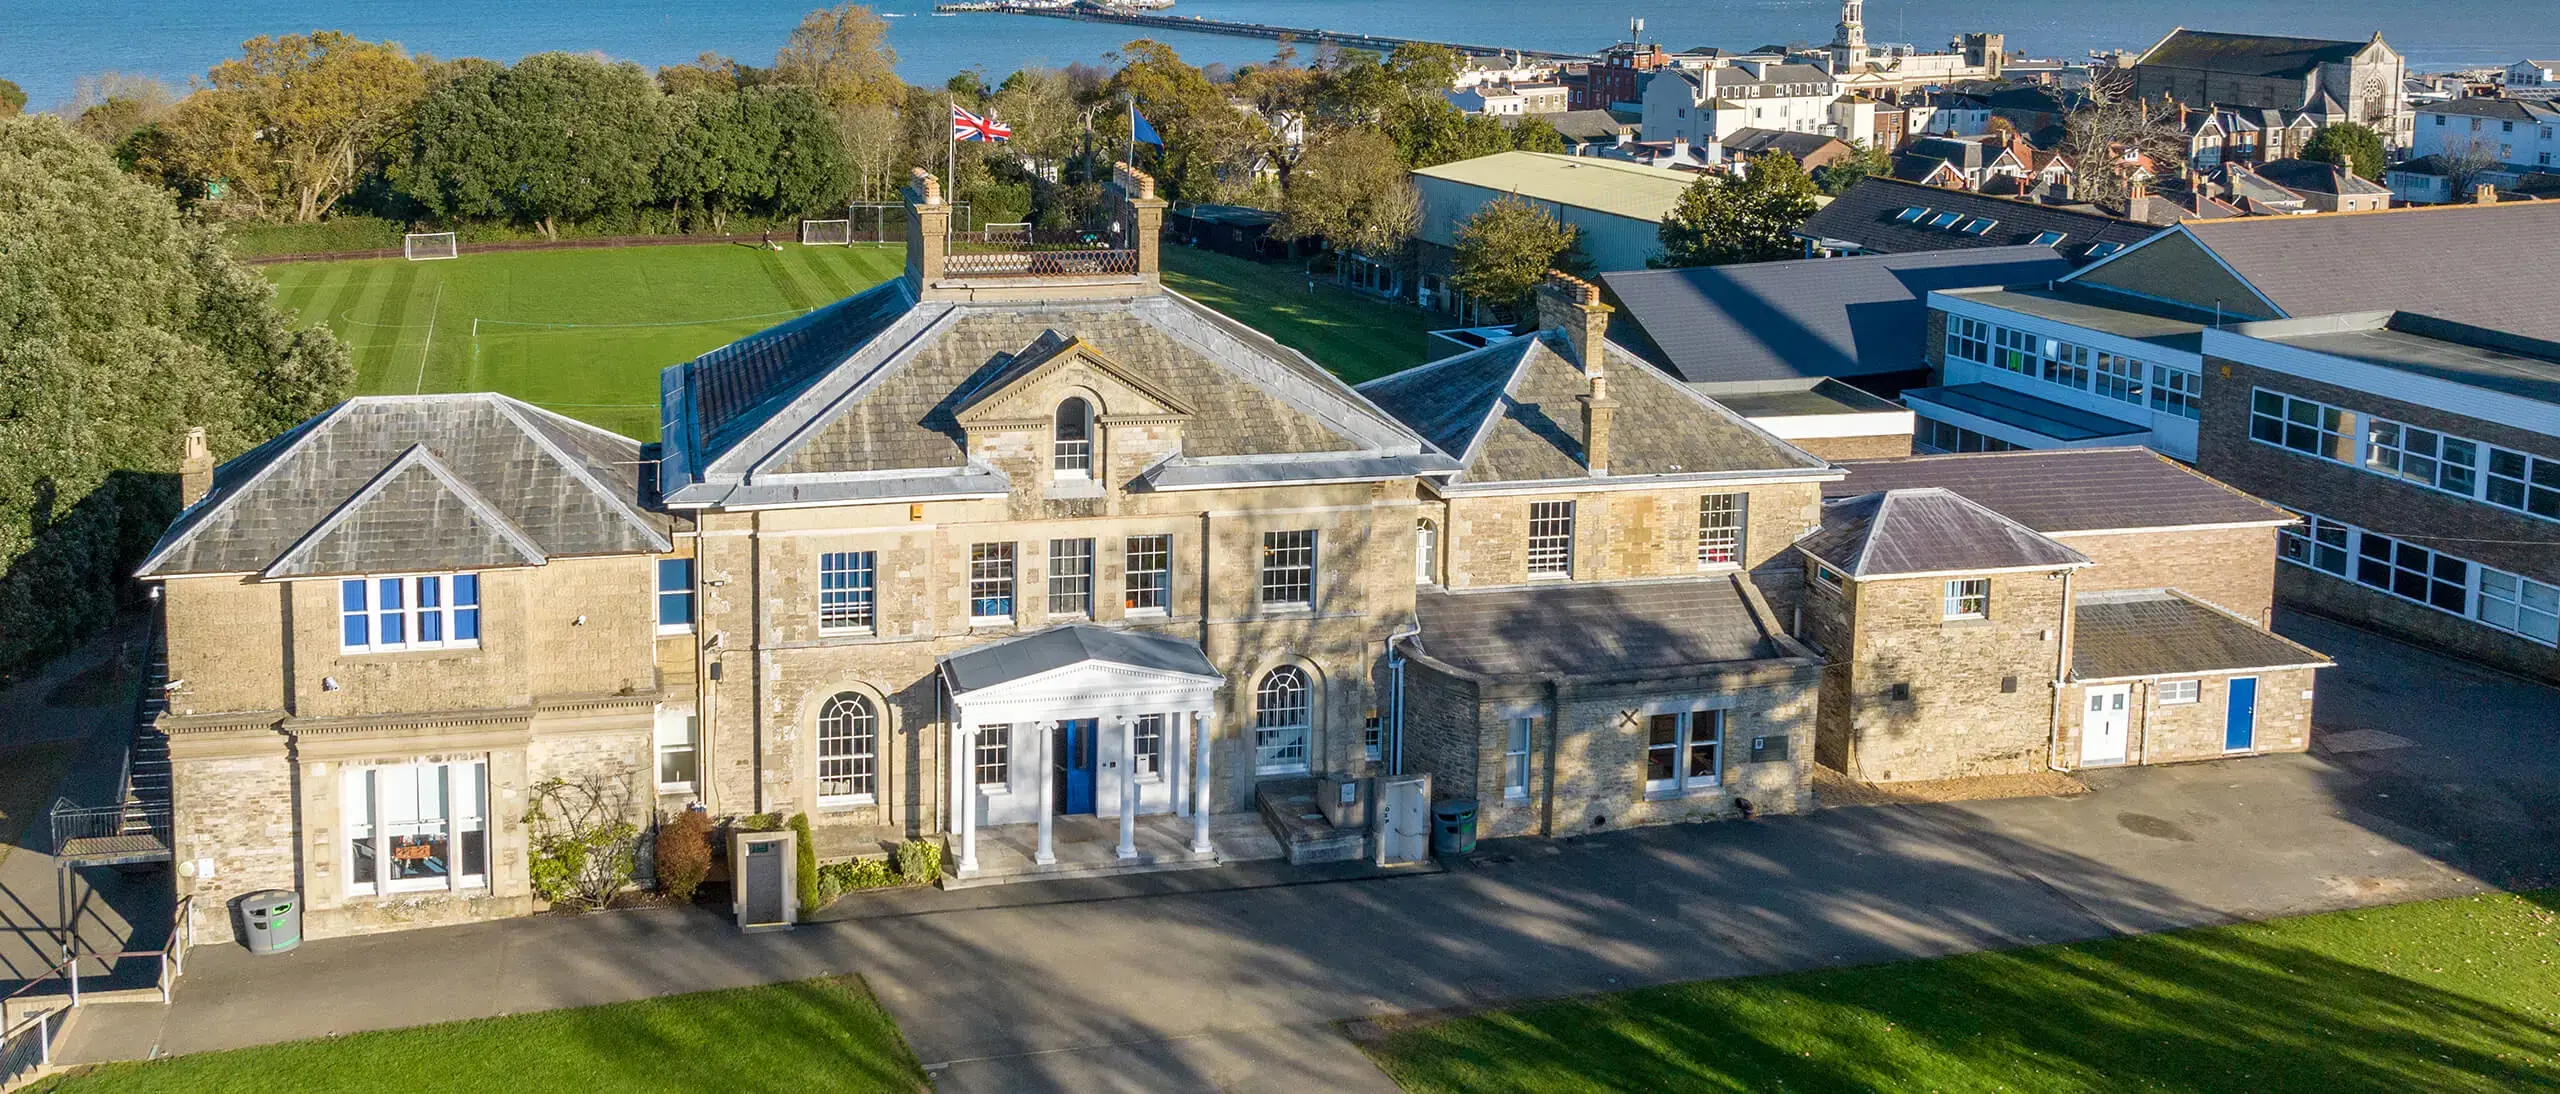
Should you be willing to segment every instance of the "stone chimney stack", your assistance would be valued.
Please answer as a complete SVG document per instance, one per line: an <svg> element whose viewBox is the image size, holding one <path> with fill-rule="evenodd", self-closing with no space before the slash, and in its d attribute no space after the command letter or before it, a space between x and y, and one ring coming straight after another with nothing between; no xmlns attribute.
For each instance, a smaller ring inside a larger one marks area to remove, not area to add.
<svg viewBox="0 0 2560 1094"><path fill-rule="evenodd" d="M212 488L216 464L210 453L206 431L203 427L189 427L182 434L181 457L179 472L182 507L192 505L208 494Z"/></svg>
<svg viewBox="0 0 2560 1094"><path fill-rule="evenodd" d="M939 180L924 168L913 168L911 183L902 193L907 209L907 276L918 299L925 298L928 289L942 278L948 249L951 208L943 197Z"/></svg>
<svg viewBox="0 0 2560 1094"><path fill-rule="evenodd" d="M2498 203L2499 199L2497 191L2494 185L2487 183L2477 183L2473 188L2472 200L2476 204L2489 205Z"/></svg>
<svg viewBox="0 0 2560 1094"><path fill-rule="evenodd" d="M1607 324L1614 309L1600 302L1598 288L1588 282L1551 269L1537 294L1538 319L1540 330L1561 328L1574 362L1581 367L1589 382L1589 391L1580 398L1584 408L1585 464L1592 475L1608 474L1610 439L1616 401L1608 395L1605 362Z"/></svg>
<svg viewBox="0 0 2560 1094"><path fill-rule="evenodd" d="M1137 274L1151 283L1161 281L1159 246L1167 202L1156 195L1154 178L1123 162L1114 165L1114 184L1120 192L1123 205L1122 227L1129 237L1121 244L1135 252Z"/></svg>

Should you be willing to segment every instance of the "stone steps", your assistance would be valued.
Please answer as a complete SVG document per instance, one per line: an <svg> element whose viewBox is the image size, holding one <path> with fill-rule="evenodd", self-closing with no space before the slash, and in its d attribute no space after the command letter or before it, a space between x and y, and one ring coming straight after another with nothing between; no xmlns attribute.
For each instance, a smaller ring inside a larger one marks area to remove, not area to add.
<svg viewBox="0 0 2560 1094"><path fill-rule="evenodd" d="M1324 816L1315 800L1316 786L1312 779L1262 783L1256 787L1256 804L1261 817L1285 849L1288 861L1293 865L1362 860L1368 856L1368 832L1357 827L1335 827Z"/></svg>

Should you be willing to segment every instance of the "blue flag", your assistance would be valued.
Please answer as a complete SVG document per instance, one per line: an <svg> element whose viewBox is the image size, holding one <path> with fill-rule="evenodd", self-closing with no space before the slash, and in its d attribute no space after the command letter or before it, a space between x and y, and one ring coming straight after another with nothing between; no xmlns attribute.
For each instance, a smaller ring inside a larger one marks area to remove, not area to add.
<svg viewBox="0 0 2560 1094"><path fill-rule="evenodd" d="M1138 111L1133 102L1131 109L1133 118L1133 142L1151 144L1163 149L1164 142L1153 126Z"/></svg>

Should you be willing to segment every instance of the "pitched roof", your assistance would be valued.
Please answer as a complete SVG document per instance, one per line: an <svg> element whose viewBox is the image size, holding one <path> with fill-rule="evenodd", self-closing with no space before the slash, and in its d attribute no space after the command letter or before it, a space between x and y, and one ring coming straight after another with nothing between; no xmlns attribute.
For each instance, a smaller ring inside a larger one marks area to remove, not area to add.
<svg viewBox="0 0 2560 1094"><path fill-rule="evenodd" d="M1459 183L1488 190L1650 222L1659 222L1673 207L1694 178L1691 173L1595 157L1512 151L1413 170L1415 177Z"/></svg>
<svg viewBox="0 0 2560 1094"><path fill-rule="evenodd" d="M1583 398L1591 388L1587 374L1565 354L1559 332L1524 335L1361 385L1360 391L1459 460L1458 472L1444 488L1512 483L1592 480L1586 462ZM1823 471L1829 464L1777 438L1613 344L1605 349L1608 393L1615 403L1607 476L1611 482L1644 475L1697 477L1757 473L1798 474Z"/></svg>
<svg viewBox="0 0 2560 1094"><path fill-rule="evenodd" d="M1797 542L1798 547L1858 579L2029 568L2066 568L2092 564L2085 555L1947 489L1932 487L1894 489L1824 500L1821 530Z"/></svg>
<svg viewBox="0 0 2560 1094"><path fill-rule="evenodd" d="M2136 66L2149 65L2263 77L2296 77L2308 75L2321 64L2346 62L2369 46L2368 42L2188 30L2179 27L2136 60Z"/></svg>
<svg viewBox="0 0 2560 1094"><path fill-rule="evenodd" d="M1950 490L1983 507L2046 535L2203 525L2294 522L2292 513L2232 488L2142 446L1973 453L1839 461L1848 477L1822 485L1825 497L1851 497L1888 490L1934 487Z"/></svg>
<svg viewBox="0 0 2560 1094"><path fill-rule="evenodd" d="M2253 169L2258 176L2294 192L2349 196L2389 195L2387 188L2357 176L2347 169L2332 163L2293 158L2262 162Z"/></svg>
<svg viewBox="0 0 2560 1094"><path fill-rule="evenodd" d="M939 669L955 695L1015 681L1080 663L1107 663L1218 680L1222 678L1196 644L1166 635L1085 624L1069 624L996 640L938 658Z"/></svg>
<svg viewBox="0 0 2560 1094"><path fill-rule="evenodd" d="M2540 101L2508 98L2470 97L2414 104L2416 113L2478 117L2486 119L2531 122L2549 124L2553 117L2560 116L2560 105Z"/></svg>
<svg viewBox="0 0 2560 1094"><path fill-rule="evenodd" d="M1745 128L1734 131L1719 142L1728 153L1755 155L1773 151L1786 153L1801 161L1837 146L1845 150L1848 146L1837 138L1818 134L1760 128Z"/></svg>
<svg viewBox="0 0 2560 1094"><path fill-rule="evenodd" d="M1731 577L1671 581L1570 584L1482 591L1417 590L1416 611L1420 633L1409 642L1423 656L1467 673L1491 677L1566 675L1589 679L1697 665L1751 661L1787 656L1787 651L1765 630Z"/></svg>
<svg viewBox="0 0 2560 1094"><path fill-rule="evenodd" d="M670 520L639 508L641 444L498 394L361 397L347 401L217 469L212 491L180 516L138 570L139 576L260 573L277 578L388 571L473 569L535 565L560 557L665 551Z"/></svg>
<svg viewBox="0 0 2560 1094"><path fill-rule="evenodd" d="M1934 290L2047 282L2067 274L2072 267L2049 248L2016 246L1973 250L1950 250L1602 274L1601 279L1622 306L1621 316L1640 327L1667 369L1685 382L1702 383L1828 376L1854 376L1925 369L1926 294Z"/></svg>
<svg viewBox="0 0 2560 1094"><path fill-rule="evenodd" d="M2290 318L2352 312L2402 310L2542 338L2560 338L2560 309L2551 308L2550 285L2560 282L2560 252L2549 241L2560 238L2560 202L2517 202L2264 218L2240 218L2191 222L2163 231L2159 239L2186 235ZM2153 295L2178 299L2176 285L2161 285Z"/></svg>
<svg viewBox="0 0 2560 1094"><path fill-rule="evenodd" d="M2048 231L2063 236L2053 247L2065 258L2078 262L2089 260L2089 247L2096 242L2127 246L2154 234L2155 228L2126 219L2015 200L1924 186L1871 175L1815 213L1795 234L1808 240L1845 242L1871 253L1898 253L2025 245ZM1957 214L1952 229L1928 226L1938 212ZM1963 225L1978 219L1994 222L1979 235L1962 231ZM1911 208L1930 209L1932 216L1915 221L1898 219Z"/></svg>
<svg viewBox="0 0 2560 1094"><path fill-rule="evenodd" d="M2076 597L2073 628L2071 677L2083 681L2207 674L2335 664L2325 655L2172 589L2093 592Z"/></svg>
<svg viewBox="0 0 2560 1094"><path fill-rule="evenodd" d="M1636 126L1620 120L1611 112L1601 109L1585 109L1540 115L1568 141L1612 142L1621 134L1634 130Z"/></svg>

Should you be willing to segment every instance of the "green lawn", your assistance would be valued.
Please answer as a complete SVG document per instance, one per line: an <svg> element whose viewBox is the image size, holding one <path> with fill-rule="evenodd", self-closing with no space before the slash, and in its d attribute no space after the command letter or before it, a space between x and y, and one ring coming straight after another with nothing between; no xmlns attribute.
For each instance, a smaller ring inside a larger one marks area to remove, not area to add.
<svg viewBox="0 0 2560 1094"><path fill-rule="evenodd" d="M284 307L334 330L355 351L359 391L370 394L496 390L644 440L657 436L658 372L666 367L892 277L904 267L902 249L786 246L778 252L752 246L712 244L476 254L449 261L363 260L281 264L264 267ZM1421 361L1428 321L1424 313L1323 286L1311 297L1296 266L1267 266L1181 248L1167 249L1168 283L1304 352L1355 383Z"/></svg>
<svg viewBox="0 0 2560 1094"><path fill-rule="evenodd" d="M847 977L436 1025L92 1068L32 1088L42 1094L232 1094L435 1091L441 1094L590 1094L602 1091L771 1091L781 1093L921 1090L925 1076L890 1020L857 979Z"/></svg>
<svg viewBox="0 0 2560 1094"><path fill-rule="evenodd" d="M1470 1017L1391 1032L1371 1053L1409 1091L1905 1091L2480 1092L2560 1089L2560 889L2412 904L2203 930L1874 966L1672 986Z"/></svg>

